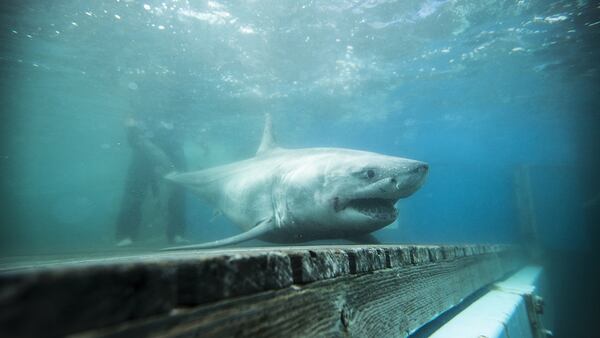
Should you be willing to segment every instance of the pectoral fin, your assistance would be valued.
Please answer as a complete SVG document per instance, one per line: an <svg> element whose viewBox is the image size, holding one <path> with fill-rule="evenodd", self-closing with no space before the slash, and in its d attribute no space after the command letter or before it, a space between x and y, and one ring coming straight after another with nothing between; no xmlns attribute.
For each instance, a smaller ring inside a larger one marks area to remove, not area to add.
<svg viewBox="0 0 600 338"><path fill-rule="evenodd" d="M260 222L255 226L249 230L240 234L224 239L206 243L182 246L161 249L161 251L187 250L196 249L203 249L219 247L238 243L257 238L266 233L272 231L275 227L275 223L271 217Z"/></svg>

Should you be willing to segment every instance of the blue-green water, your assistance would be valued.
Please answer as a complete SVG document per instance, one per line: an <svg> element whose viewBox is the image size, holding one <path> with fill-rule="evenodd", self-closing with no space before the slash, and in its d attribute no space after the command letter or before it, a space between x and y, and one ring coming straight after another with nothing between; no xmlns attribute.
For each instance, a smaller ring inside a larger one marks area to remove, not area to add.
<svg viewBox="0 0 600 338"><path fill-rule="evenodd" d="M478 1L371 1L303 2L289 1L205 2L67 1L46 3L31 1L3 5L1 40L3 120L2 182L6 192L4 229L12 247L45 250L110 246L114 240L114 228L131 150L125 137L124 121L127 117L163 114L176 117L190 169L205 168L253 156L260 140L264 112L273 114L277 139L285 147L335 146L368 150L427 161L432 167L427 184L416 195L400 203L400 224L376 234L381 240L407 242L512 242L520 236L513 178L518 167L529 167L537 223L542 224L548 244L586 246L582 207L595 201L594 191L586 192L583 171L594 154L586 132L592 134L598 106L597 38L600 31L599 10L594 2ZM192 241L212 240L239 231L222 218L212 219L212 210L192 197L188 199L187 236ZM140 236L154 242L163 234L153 216L147 216Z"/></svg>
<svg viewBox="0 0 600 338"><path fill-rule="evenodd" d="M523 242L523 217L536 225L543 248L564 252L589 252L597 235L600 183L597 178L600 99L599 77L600 5L598 1L461 0L391 1L11 1L2 3L0 24L1 124L0 180L2 189L2 255L116 250L115 230L132 153L126 137L125 122L128 118L161 120L165 115L175 123L189 169L200 169L252 157L259 145L265 112L272 114L279 144L291 148L323 146L360 149L421 160L431 164L427 183L415 195L399 203L399 222L375 233L381 242L410 243ZM192 195L186 196L185 238L193 243L214 240L238 233L239 229ZM167 245L165 234L165 201L148 193L136 246L151 249ZM528 189L517 189L519 172L529 177ZM530 196L525 208L518 194Z"/></svg>
<svg viewBox="0 0 600 338"><path fill-rule="evenodd" d="M593 42L600 32L599 9L594 2L460 1L214 2L61 1L48 3L34 1L3 5L1 40L3 129L2 180L6 192L4 228L15 247L81 247L110 245L130 152L124 133L126 117L162 114L176 116L190 169L203 168L251 157L259 144L264 112L273 113L278 141L286 147L332 146L362 149L428 161L432 169L428 182L419 193L401 203L401 226L377 234L382 240L407 242L514 241L518 236L513 173L521 166L529 167L538 223L544 224L548 242L574 240L577 246L586 245L581 208L598 199L583 186L582 171L594 154L586 132L592 134L598 106L597 49ZM191 240L209 240L237 231L223 219L206 224L212 210L189 199L188 236Z"/></svg>

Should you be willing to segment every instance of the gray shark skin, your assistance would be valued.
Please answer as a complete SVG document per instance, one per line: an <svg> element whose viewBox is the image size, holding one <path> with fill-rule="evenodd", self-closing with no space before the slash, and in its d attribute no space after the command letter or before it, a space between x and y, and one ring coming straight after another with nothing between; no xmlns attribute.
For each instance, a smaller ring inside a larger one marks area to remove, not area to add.
<svg viewBox="0 0 600 338"><path fill-rule="evenodd" d="M226 165L190 173L171 173L165 178L190 189L206 201L222 211L224 215L246 231L239 235L212 242L164 249L169 250L209 248L238 243L251 239L259 239L276 243L298 243L320 239L358 238L393 223L398 215L394 206L399 199L408 197L421 187L428 173L428 164L418 161L363 151L338 148L311 148L290 150L276 147L271 132L271 120L268 115L263 138L256 157Z"/></svg>

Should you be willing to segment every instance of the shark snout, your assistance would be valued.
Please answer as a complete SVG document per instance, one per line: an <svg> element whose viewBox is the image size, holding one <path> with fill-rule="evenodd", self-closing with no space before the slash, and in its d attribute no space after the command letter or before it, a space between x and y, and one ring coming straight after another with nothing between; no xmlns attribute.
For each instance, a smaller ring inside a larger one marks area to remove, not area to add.
<svg viewBox="0 0 600 338"><path fill-rule="evenodd" d="M410 166L406 168L405 172L401 173L400 175L415 177L422 177L424 176L428 173L429 167L428 163L420 162L415 161L415 163ZM397 180L394 176L392 179L397 181Z"/></svg>
<svg viewBox="0 0 600 338"><path fill-rule="evenodd" d="M427 174L429 169L429 165L427 163L421 162L417 162L410 171L409 174L410 175L414 178L420 181L421 181L425 178Z"/></svg>
<svg viewBox="0 0 600 338"><path fill-rule="evenodd" d="M413 170L420 174L425 174L428 172L429 166L428 164L423 162L419 162Z"/></svg>
<svg viewBox="0 0 600 338"><path fill-rule="evenodd" d="M395 170L390 172L388 176L370 184L363 188L358 190L354 193L352 198L380 198L392 200L408 197L421 187L427 175L429 168L427 163L416 161L411 161L408 164L405 162Z"/></svg>
<svg viewBox="0 0 600 338"><path fill-rule="evenodd" d="M420 188L424 182L429 170L429 166L427 163L415 161L402 172L397 175L390 178L390 183L394 185L394 187L400 198L408 197Z"/></svg>

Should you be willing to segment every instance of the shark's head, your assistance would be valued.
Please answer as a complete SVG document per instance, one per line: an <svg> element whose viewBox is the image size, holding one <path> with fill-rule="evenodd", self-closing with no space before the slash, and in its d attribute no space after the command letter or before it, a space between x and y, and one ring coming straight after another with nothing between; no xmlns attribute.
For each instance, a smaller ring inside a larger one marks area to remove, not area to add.
<svg viewBox="0 0 600 338"><path fill-rule="evenodd" d="M286 176L286 213L297 223L312 223L318 226L337 231L353 233L360 232L371 232L394 222L398 213L395 205L398 200L409 196L421 187L428 173L428 165L422 162L368 152L338 149L331 149L315 156L298 166Z"/></svg>

